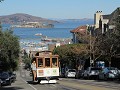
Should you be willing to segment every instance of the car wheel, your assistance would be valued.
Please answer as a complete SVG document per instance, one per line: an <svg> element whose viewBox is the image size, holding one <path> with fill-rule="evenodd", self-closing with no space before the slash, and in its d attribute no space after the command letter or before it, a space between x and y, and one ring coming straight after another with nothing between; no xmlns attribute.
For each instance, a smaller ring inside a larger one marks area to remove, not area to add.
<svg viewBox="0 0 120 90"><path fill-rule="evenodd" d="M2 84L0 82L0 87L2 87Z"/></svg>
<svg viewBox="0 0 120 90"><path fill-rule="evenodd" d="M77 76L75 74L75 79L77 79Z"/></svg>
<svg viewBox="0 0 120 90"><path fill-rule="evenodd" d="M98 80L102 80L99 74L98 76Z"/></svg>
<svg viewBox="0 0 120 90"><path fill-rule="evenodd" d="M90 76L88 74L87 77L88 81L90 78Z"/></svg>
<svg viewBox="0 0 120 90"><path fill-rule="evenodd" d="M12 80L9 80L9 84L10 86L12 82L10 81Z"/></svg>
<svg viewBox="0 0 120 90"><path fill-rule="evenodd" d="M120 81L120 78L118 78L118 81Z"/></svg>
<svg viewBox="0 0 120 90"><path fill-rule="evenodd" d="M68 75L64 76L67 78L68 78Z"/></svg>
<svg viewBox="0 0 120 90"><path fill-rule="evenodd" d="M37 84L40 84L40 81L42 80L38 80Z"/></svg>
<svg viewBox="0 0 120 90"><path fill-rule="evenodd" d="M78 79L78 75L75 75L75 79Z"/></svg>
<svg viewBox="0 0 120 90"><path fill-rule="evenodd" d="M83 74L83 79L85 79L85 76Z"/></svg>
<svg viewBox="0 0 120 90"><path fill-rule="evenodd" d="M15 83L15 79L14 78L12 82Z"/></svg>
<svg viewBox="0 0 120 90"><path fill-rule="evenodd" d="M107 78L106 75L104 75L104 79L106 82Z"/></svg>
<svg viewBox="0 0 120 90"><path fill-rule="evenodd" d="M0 88L2 86L2 82L0 78Z"/></svg>

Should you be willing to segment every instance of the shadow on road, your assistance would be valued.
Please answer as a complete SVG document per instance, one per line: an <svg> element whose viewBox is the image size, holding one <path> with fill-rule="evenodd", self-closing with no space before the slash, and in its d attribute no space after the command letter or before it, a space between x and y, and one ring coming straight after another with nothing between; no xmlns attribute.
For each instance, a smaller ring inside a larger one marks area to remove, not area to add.
<svg viewBox="0 0 120 90"><path fill-rule="evenodd" d="M35 85L39 83L38 82L28 81L26 82L29 84Z"/></svg>
<svg viewBox="0 0 120 90"><path fill-rule="evenodd" d="M15 87L0 87L0 90L20 90L25 88Z"/></svg>
<svg viewBox="0 0 120 90"><path fill-rule="evenodd" d="M38 81L35 82L31 81L27 81L28 84L36 85L40 84L39 85L52 84L59 84L59 82L55 83L41 83L43 84L36 82Z"/></svg>
<svg viewBox="0 0 120 90"><path fill-rule="evenodd" d="M113 83L120 84L120 81L118 80L94 80L97 82L102 82Z"/></svg>

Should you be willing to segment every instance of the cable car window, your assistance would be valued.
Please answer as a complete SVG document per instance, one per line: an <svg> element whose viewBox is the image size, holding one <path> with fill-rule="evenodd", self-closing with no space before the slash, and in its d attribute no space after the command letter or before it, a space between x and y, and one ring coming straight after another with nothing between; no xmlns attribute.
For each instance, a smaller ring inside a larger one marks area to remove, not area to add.
<svg viewBox="0 0 120 90"><path fill-rule="evenodd" d="M52 58L52 67L57 67L57 58Z"/></svg>
<svg viewBox="0 0 120 90"><path fill-rule="evenodd" d="M50 67L50 58L45 58L45 65L46 67Z"/></svg>
<svg viewBox="0 0 120 90"><path fill-rule="evenodd" d="M41 58L39 59L38 60L38 67L43 67L43 59Z"/></svg>

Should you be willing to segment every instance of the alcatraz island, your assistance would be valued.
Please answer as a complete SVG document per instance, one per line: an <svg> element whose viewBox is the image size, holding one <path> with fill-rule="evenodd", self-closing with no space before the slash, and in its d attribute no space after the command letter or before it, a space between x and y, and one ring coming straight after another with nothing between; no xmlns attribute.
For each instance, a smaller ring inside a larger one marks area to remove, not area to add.
<svg viewBox="0 0 120 90"><path fill-rule="evenodd" d="M12 25L12 27L23 28L53 28L55 26L52 24L48 24L37 22L27 22L25 23L24 23L20 25Z"/></svg>

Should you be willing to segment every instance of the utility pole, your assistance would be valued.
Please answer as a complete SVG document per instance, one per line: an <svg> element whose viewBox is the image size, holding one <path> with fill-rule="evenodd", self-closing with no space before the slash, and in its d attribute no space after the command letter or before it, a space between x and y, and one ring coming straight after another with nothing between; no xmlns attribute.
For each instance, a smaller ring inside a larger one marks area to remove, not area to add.
<svg viewBox="0 0 120 90"><path fill-rule="evenodd" d="M90 68L92 65L91 61L92 63L92 53L91 42L91 28L90 31Z"/></svg>
<svg viewBox="0 0 120 90"><path fill-rule="evenodd" d="M92 33L93 27L91 26L89 26L90 36L90 67L92 67L93 60L92 59Z"/></svg>

